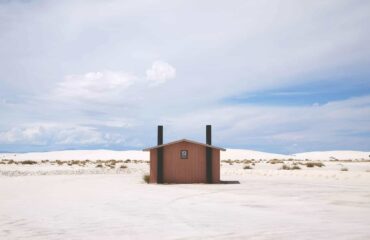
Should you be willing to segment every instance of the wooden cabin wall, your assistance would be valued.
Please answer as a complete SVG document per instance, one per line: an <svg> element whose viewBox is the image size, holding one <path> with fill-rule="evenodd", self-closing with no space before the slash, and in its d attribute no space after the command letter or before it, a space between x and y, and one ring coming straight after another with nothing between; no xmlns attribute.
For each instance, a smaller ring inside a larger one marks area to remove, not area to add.
<svg viewBox="0 0 370 240"><path fill-rule="evenodd" d="M164 183L207 183L206 174L206 148L203 146L186 142L181 142L172 145L164 146L164 167L163 171L164 175ZM213 183L220 183L220 150L216 149L212 149L212 177ZM150 150L150 183L157 183L157 158L156 149ZM188 159L181 159L180 154L180 150L188 150Z"/></svg>

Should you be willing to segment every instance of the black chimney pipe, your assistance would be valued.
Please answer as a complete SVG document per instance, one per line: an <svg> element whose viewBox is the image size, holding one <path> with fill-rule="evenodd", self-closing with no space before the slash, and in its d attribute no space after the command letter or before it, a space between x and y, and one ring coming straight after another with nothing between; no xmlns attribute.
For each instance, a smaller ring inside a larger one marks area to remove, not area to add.
<svg viewBox="0 0 370 240"><path fill-rule="evenodd" d="M163 126L159 125L158 128L157 143L157 145L162 145L163 143Z"/></svg>
<svg viewBox="0 0 370 240"><path fill-rule="evenodd" d="M206 169L207 183L212 183L212 148L207 146L206 149ZM212 144L211 135L211 125L206 125L206 143L207 145L211 145Z"/></svg>
<svg viewBox="0 0 370 240"><path fill-rule="evenodd" d="M157 147L157 183L163 183L163 149L164 151L163 147L159 147L158 149ZM157 143L158 145L162 145L163 143L163 126L159 125L158 128Z"/></svg>
<svg viewBox="0 0 370 240"><path fill-rule="evenodd" d="M212 138L211 140L212 136L211 129L211 125L207 125L206 128L206 144L211 145L212 145Z"/></svg>

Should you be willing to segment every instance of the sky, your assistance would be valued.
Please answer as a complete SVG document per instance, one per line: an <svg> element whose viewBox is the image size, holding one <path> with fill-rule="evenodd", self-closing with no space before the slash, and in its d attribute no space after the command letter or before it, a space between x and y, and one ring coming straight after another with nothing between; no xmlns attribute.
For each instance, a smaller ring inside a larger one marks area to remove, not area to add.
<svg viewBox="0 0 370 240"><path fill-rule="evenodd" d="M66 0L0 1L0 152L18 152L81 149L111 149L115 150L142 149L156 144L156 126L164 125L164 142L185 138L205 142L205 124L212 124L213 144L227 148L241 148L280 153L332 150L353 150L370 151L370 1L329 0L323 1L302 0L216 1L172 1Z"/></svg>

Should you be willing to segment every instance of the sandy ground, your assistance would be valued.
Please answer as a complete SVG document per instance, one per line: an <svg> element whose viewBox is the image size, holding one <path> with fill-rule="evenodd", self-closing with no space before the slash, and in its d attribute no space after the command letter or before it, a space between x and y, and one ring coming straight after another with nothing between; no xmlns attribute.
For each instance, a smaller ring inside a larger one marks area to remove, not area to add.
<svg viewBox="0 0 370 240"><path fill-rule="evenodd" d="M300 164L301 170L280 170L282 163L273 164L265 162L256 163L251 170L243 169L244 164L222 162L222 180L239 181L240 184L149 185L142 182L142 175L149 171L147 163L118 163L115 168L97 168L93 162L83 166L53 165L49 163L41 163L33 165L0 164L0 239L197 239L370 239L370 162L324 162L325 166L310 168ZM127 165L126 169L120 169L119 165ZM349 171L339 171L345 166Z"/></svg>

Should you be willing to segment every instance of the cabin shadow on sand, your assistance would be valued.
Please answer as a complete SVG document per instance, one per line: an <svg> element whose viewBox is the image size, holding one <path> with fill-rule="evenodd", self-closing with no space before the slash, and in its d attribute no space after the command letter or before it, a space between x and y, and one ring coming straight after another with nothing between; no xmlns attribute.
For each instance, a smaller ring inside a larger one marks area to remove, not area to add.
<svg viewBox="0 0 370 240"><path fill-rule="evenodd" d="M230 180L226 181L222 181L221 179L220 184L240 184L240 182L238 181Z"/></svg>

